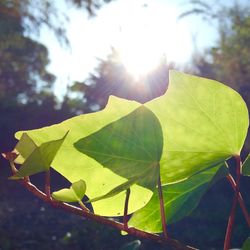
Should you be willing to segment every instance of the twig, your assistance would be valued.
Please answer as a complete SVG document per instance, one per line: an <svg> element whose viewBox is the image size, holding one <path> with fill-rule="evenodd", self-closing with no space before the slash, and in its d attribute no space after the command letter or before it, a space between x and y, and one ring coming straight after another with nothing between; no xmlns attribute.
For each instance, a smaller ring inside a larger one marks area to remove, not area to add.
<svg viewBox="0 0 250 250"><path fill-rule="evenodd" d="M168 237L162 237L156 234L152 234L138 229L133 227L126 228L123 223L120 223L116 221L108 219L108 218L94 214L88 210L82 209L78 207L65 203L52 200L43 192L30 182L25 179L19 179L21 180L16 180L34 195L55 208L59 208L71 213L78 215L105 225L108 225L119 230L120 231L124 231L131 235L135 237L142 238L155 241L163 244L172 248L176 250L198 250L190 246L183 245L183 244L176 240ZM14 167L13 171L17 171L15 167L14 163L10 164Z"/></svg>
<svg viewBox="0 0 250 250"><path fill-rule="evenodd" d="M236 180L235 191L230 214L228 221L224 244L224 250L228 250L230 249L233 227L235 219L235 215L237 204L237 202L239 198L240 190L239 191L240 185L241 168L242 162L241 164L241 159L239 155L234 156L234 157L236 161Z"/></svg>
<svg viewBox="0 0 250 250"><path fill-rule="evenodd" d="M128 208L130 193L130 189L129 187L126 191L126 196L125 200L124 213L123 220L124 228L128 229Z"/></svg>
<svg viewBox="0 0 250 250"><path fill-rule="evenodd" d="M249 227L250 227L250 216L246 208L245 203L242 196L240 192L239 191L238 201L244 215L246 221ZM229 174L228 173L227 178L235 192L236 192L236 183L233 177L231 177L233 176Z"/></svg>
<svg viewBox="0 0 250 250"><path fill-rule="evenodd" d="M50 170L46 170L48 171L45 171L45 193L50 200L52 200L51 193L50 178Z"/></svg>
<svg viewBox="0 0 250 250"><path fill-rule="evenodd" d="M166 239L168 237L167 228L165 212L164 205L163 195L162 191L162 187L161 182L160 175L159 173L158 182L158 191L160 203L160 212L162 225L163 233L163 234Z"/></svg>

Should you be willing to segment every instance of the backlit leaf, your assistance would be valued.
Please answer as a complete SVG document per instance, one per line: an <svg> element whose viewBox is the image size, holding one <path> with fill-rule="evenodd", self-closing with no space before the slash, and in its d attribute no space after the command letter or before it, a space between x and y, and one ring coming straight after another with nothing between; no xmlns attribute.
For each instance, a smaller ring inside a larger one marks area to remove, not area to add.
<svg viewBox="0 0 250 250"><path fill-rule="evenodd" d="M152 190L155 189L159 174L159 161L161 157L163 144L162 131L158 120L153 113L143 106L142 106L131 113L130 114L106 126L100 130L78 141L74 145L79 151L93 158L105 167L109 168L115 173L129 180L118 187L113 191L102 197L108 197L124 190L135 183Z"/></svg>
<svg viewBox="0 0 250 250"><path fill-rule="evenodd" d="M100 130L109 124L116 121L129 114L142 105L133 101L129 101L114 97L110 97L107 107L103 110L95 113L80 115L55 125L35 130L27 131L27 133L38 146L45 142L54 140L67 131L70 130L70 132L55 158L52 164L53 168L65 177L72 183L81 179L85 180L87 187L86 195L91 199L104 195L128 180L125 178L116 174L109 169L103 167L100 163L88 156L78 151L74 146L75 142ZM95 202L92 205L95 213L100 215L113 216L119 216L123 214L125 198L125 191L113 197ZM131 188L131 192L129 206L129 214L144 206L148 202L152 195L152 191L138 185L133 185ZM19 132L15 135L20 138L23 132Z"/></svg>
<svg viewBox="0 0 250 250"><path fill-rule="evenodd" d="M164 95L145 104L159 119L163 132L164 144L162 156L160 163L161 173L161 177L163 184L167 184L185 179L197 172L225 161L226 159L239 154L245 140L249 123L248 112L246 105L242 98L237 92L223 84L215 81L182 73L175 71L170 71L170 81L168 90Z"/></svg>
<svg viewBox="0 0 250 250"><path fill-rule="evenodd" d="M35 174L45 171L49 170L50 166L62 144L68 133L68 131L62 138L55 140L50 141L43 143L39 146L37 146L29 155L28 151L23 150L23 148L28 143L24 143L24 145L21 150L20 143L17 148L23 155L23 156L27 156L27 157L16 174L10 178L12 179L16 179ZM25 141L27 139L27 135L26 134L26 138Z"/></svg>
<svg viewBox="0 0 250 250"><path fill-rule="evenodd" d="M57 200L65 202L77 202L81 201L85 194L86 190L86 185L85 181L81 180L78 181L73 183L72 184L69 189L66 188L52 193L52 197Z"/></svg>
<svg viewBox="0 0 250 250"><path fill-rule="evenodd" d="M18 155L19 156L15 159L15 163L16 163L20 164L24 162L24 161L37 147L34 142L27 134L28 133L23 133L14 150Z"/></svg>
<svg viewBox="0 0 250 250"><path fill-rule="evenodd" d="M201 172L195 175L184 181L178 183L162 186L163 194L164 204L167 222L169 224L173 223L180 220L191 213L197 206L201 198L212 184L219 179L226 176L228 172L226 165L221 165ZM158 194L158 190L156 190L152 198L148 204L141 209L135 212L129 222L129 225L148 232L157 233L162 231L159 200ZM217 170L219 172L216 174Z"/></svg>

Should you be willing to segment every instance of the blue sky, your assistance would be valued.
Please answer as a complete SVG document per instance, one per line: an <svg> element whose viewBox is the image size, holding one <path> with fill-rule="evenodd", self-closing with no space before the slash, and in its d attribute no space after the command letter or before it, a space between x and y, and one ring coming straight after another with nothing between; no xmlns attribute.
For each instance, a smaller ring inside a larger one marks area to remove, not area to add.
<svg viewBox="0 0 250 250"><path fill-rule="evenodd" d="M181 65L188 61L194 50L201 50L212 45L216 39L216 30L212 23L205 23L200 16L189 16L178 21L178 16L191 7L184 0L117 0L106 5L97 12L97 16L93 18L89 18L87 13L82 10L77 10L72 7L63 5L58 5L62 10L65 10L70 20L66 25L68 38L69 38L71 48L62 48L52 33L45 29L41 33L39 40L48 47L51 62L48 69L57 76L55 88L55 93L60 97L66 92L66 86L76 80L83 81L94 68L97 64L97 58L105 58L110 51L112 46L119 49L125 66L135 77L140 74L154 68L157 64L162 56L166 57L168 61L175 61ZM64 2L60 0L60 4Z"/></svg>

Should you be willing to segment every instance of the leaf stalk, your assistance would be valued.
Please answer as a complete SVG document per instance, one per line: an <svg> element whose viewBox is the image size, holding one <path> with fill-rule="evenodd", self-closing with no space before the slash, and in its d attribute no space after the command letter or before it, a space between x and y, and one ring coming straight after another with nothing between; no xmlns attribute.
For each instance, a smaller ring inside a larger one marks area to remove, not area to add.
<svg viewBox="0 0 250 250"><path fill-rule="evenodd" d="M233 229L235 218L236 209L238 200L239 200L240 194L240 181L242 164L241 159L239 155L235 155L237 156L234 156L236 163L236 179L234 196L231 209L227 227L226 232L224 244L224 250L229 250L230 248Z"/></svg>
<svg viewBox="0 0 250 250"><path fill-rule="evenodd" d="M163 196L161 180L160 175L159 173L158 182L158 192L160 204L160 210L161 220L162 224L163 234L165 238L168 238L167 227L165 211L164 206L164 201Z"/></svg>

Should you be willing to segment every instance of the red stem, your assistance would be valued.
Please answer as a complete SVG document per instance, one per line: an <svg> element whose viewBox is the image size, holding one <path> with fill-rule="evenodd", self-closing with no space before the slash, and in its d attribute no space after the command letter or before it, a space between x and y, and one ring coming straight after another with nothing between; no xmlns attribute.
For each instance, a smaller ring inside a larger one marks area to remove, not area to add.
<svg viewBox="0 0 250 250"><path fill-rule="evenodd" d="M50 179L50 170L49 170L45 172L45 193L50 200L52 200L51 195Z"/></svg>
<svg viewBox="0 0 250 250"><path fill-rule="evenodd" d="M246 221L249 227L250 227L250 216L247 210L242 196L240 192L239 191L238 201L242 210L243 213ZM229 174L228 173L227 178L235 192L236 192L236 183L233 177L231 177L233 176Z"/></svg>
<svg viewBox="0 0 250 250"><path fill-rule="evenodd" d="M161 220L162 224L163 234L165 238L168 238L167 227L165 211L164 206L164 202L163 198L162 187L161 182L160 175L159 173L158 184L158 191L160 203L160 208Z"/></svg>
<svg viewBox="0 0 250 250"><path fill-rule="evenodd" d="M123 220L124 228L128 229L128 208L130 193L130 189L129 187L126 191L125 205L124 208L124 215Z"/></svg>
<svg viewBox="0 0 250 250"><path fill-rule="evenodd" d="M240 194L240 189L239 191L240 185L241 168L242 162L241 164L241 159L239 155L234 156L234 157L236 161L236 180L235 191L230 214L228 221L224 244L224 250L229 250L230 248L233 229L235 219L235 215L237 204Z"/></svg>
<svg viewBox="0 0 250 250"><path fill-rule="evenodd" d="M128 228L125 227L124 224L92 213L88 210L79 208L80 207L73 206L69 204L52 200L49 197L30 182L25 179L21 179L17 181L19 182L29 191L34 195L44 201L48 203L55 208L59 208L71 213L90 219L105 225L108 225L119 230L120 231L124 231L131 235L135 237L142 238L155 241L163 244L177 250L198 250L190 246L183 245L183 244L176 240L168 237L169 238L162 237L156 234L152 234L132 227ZM15 167L13 162L11 162L12 168L15 172L17 171Z"/></svg>

